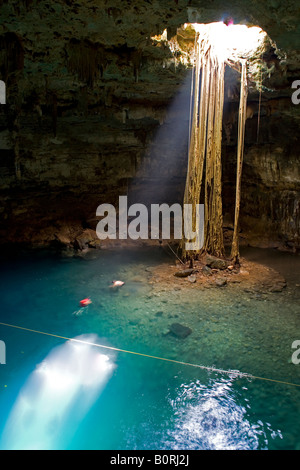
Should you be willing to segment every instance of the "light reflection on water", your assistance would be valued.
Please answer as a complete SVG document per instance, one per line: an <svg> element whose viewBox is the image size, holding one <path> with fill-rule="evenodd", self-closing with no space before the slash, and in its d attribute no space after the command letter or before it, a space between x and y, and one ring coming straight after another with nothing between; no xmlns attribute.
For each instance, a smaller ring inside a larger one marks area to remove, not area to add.
<svg viewBox="0 0 300 470"><path fill-rule="evenodd" d="M277 437L282 439L282 434L280 430L273 430L270 423L259 420L252 422L249 414L250 404L247 398L243 398L233 389L233 380L226 377L215 381L211 381L208 387L198 381L187 384L182 384L177 391L175 398L169 397L169 401L174 413L173 429L168 432L168 444L175 449L188 449L231 450L268 449L269 441ZM248 387L243 387L245 392Z"/></svg>
<svg viewBox="0 0 300 470"><path fill-rule="evenodd" d="M99 395L109 379L115 366L111 359L106 355L102 354L90 344L67 341L66 343L52 350L43 362L39 364L29 377L26 383L21 390L8 419L3 435L6 449L38 450L62 448L70 440L78 425L87 413ZM74 339L91 343L97 343L97 335L83 335Z"/></svg>

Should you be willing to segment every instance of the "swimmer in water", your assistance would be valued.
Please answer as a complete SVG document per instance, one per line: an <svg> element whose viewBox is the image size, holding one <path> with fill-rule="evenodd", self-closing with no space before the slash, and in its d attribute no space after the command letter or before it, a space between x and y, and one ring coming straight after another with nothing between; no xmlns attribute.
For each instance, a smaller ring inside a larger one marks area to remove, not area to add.
<svg viewBox="0 0 300 470"><path fill-rule="evenodd" d="M90 298L88 298L81 300L80 303L81 306L87 306L92 303L92 302Z"/></svg>
<svg viewBox="0 0 300 470"><path fill-rule="evenodd" d="M123 286L125 283L123 281L115 280L113 282L112 280L112 285L108 286L111 288L114 288Z"/></svg>

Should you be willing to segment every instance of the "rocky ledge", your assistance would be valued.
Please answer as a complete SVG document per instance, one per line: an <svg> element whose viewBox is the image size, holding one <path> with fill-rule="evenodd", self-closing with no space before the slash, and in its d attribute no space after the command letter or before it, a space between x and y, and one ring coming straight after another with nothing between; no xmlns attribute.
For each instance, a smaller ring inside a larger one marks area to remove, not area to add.
<svg viewBox="0 0 300 470"><path fill-rule="evenodd" d="M161 265L152 270L152 278L150 282L157 293L162 289L166 290L176 288L181 289L224 288L235 285L244 290L254 298L264 300L269 294L283 292L287 285L287 283L283 276L275 270L262 264L256 263L249 261L244 258L240 258L240 266L233 266L229 260L216 258L208 255L203 255L199 260L194 262L193 268L183 264L178 261L173 265Z"/></svg>

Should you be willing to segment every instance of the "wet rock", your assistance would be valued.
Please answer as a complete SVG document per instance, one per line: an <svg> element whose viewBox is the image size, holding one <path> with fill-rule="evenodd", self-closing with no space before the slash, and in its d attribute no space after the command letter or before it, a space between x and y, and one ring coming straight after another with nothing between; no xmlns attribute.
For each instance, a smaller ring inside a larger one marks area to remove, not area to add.
<svg viewBox="0 0 300 470"><path fill-rule="evenodd" d="M81 234L76 237L74 243L75 247L79 249L79 250L83 250L90 246L89 245L89 244L98 240L99 240L95 231L90 229L85 229Z"/></svg>
<svg viewBox="0 0 300 470"><path fill-rule="evenodd" d="M146 267L145 270L147 272L152 273L153 269L154 268L148 267Z"/></svg>
<svg viewBox="0 0 300 470"><path fill-rule="evenodd" d="M75 252L73 248L69 246L66 246L62 251L61 249L61 254L62 258L70 258L74 257Z"/></svg>
<svg viewBox="0 0 300 470"><path fill-rule="evenodd" d="M90 248L99 249L101 248L101 243L100 239L95 239L97 240L94 240L88 243L88 245Z"/></svg>
<svg viewBox="0 0 300 470"><path fill-rule="evenodd" d="M194 271L194 269L186 269L184 270L183 270L175 272L174 276L179 277L187 277L191 275Z"/></svg>
<svg viewBox="0 0 300 470"><path fill-rule="evenodd" d="M68 246L71 242L71 240L69 236L64 233L59 232L55 234L55 239L62 245Z"/></svg>
<svg viewBox="0 0 300 470"><path fill-rule="evenodd" d="M282 281L274 284L270 287L269 292L274 293L278 293L283 291L283 290L286 286L286 282Z"/></svg>
<svg viewBox="0 0 300 470"><path fill-rule="evenodd" d="M190 328L179 323L173 323L170 327L170 332L175 336L178 338L184 339L185 338L192 333L192 330Z"/></svg>
<svg viewBox="0 0 300 470"><path fill-rule="evenodd" d="M208 255L206 257L206 266L208 266L212 269L219 269L223 270L227 268L228 264L225 260L215 257Z"/></svg>
<svg viewBox="0 0 300 470"><path fill-rule="evenodd" d="M196 282L196 276L194 275L189 275L191 276L187 276L189 277L187 278L189 282L194 283Z"/></svg>
<svg viewBox="0 0 300 470"><path fill-rule="evenodd" d="M247 293L254 294L255 292L255 290L248 288L244 288L243 291Z"/></svg>
<svg viewBox="0 0 300 470"><path fill-rule="evenodd" d="M246 270L241 268L239 272L239 274L245 276L249 276L249 271Z"/></svg>
<svg viewBox="0 0 300 470"><path fill-rule="evenodd" d="M206 266L205 265L202 269L202 273L205 275L210 275L212 271L210 267Z"/></svg>
<svg viewBox="0 0 300 470"><path fill-rule="evenodd" d="M216 279L215 284L218 287L222 287L226 285L227 283L227 279L225 278L218 278L220 279Z"/></svg>

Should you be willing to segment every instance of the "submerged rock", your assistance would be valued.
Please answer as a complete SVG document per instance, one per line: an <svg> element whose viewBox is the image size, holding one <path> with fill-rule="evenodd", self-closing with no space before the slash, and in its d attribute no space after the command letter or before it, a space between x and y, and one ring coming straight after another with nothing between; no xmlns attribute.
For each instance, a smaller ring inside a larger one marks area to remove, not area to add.
<svg viewBox="0 0 300 470"><path fill-rule="evenodd" d="M165 327L162 331L162 335L165 336L166 336L170 333L170 329L166 328Z"/></svg>
<svg viewBox="0 0 300 470"><path fill-rule="evenodd" d="M192 333L192 330L190 328L179 323L173 323L170 327L170 333L179 338L185 338Z"/></svg>
<svg viewBox="0 0 300 470"><path fill-rule="evenodd" d="M156 317L161 317L163 315L163 311L157 311L155 314Z"/></svg>

